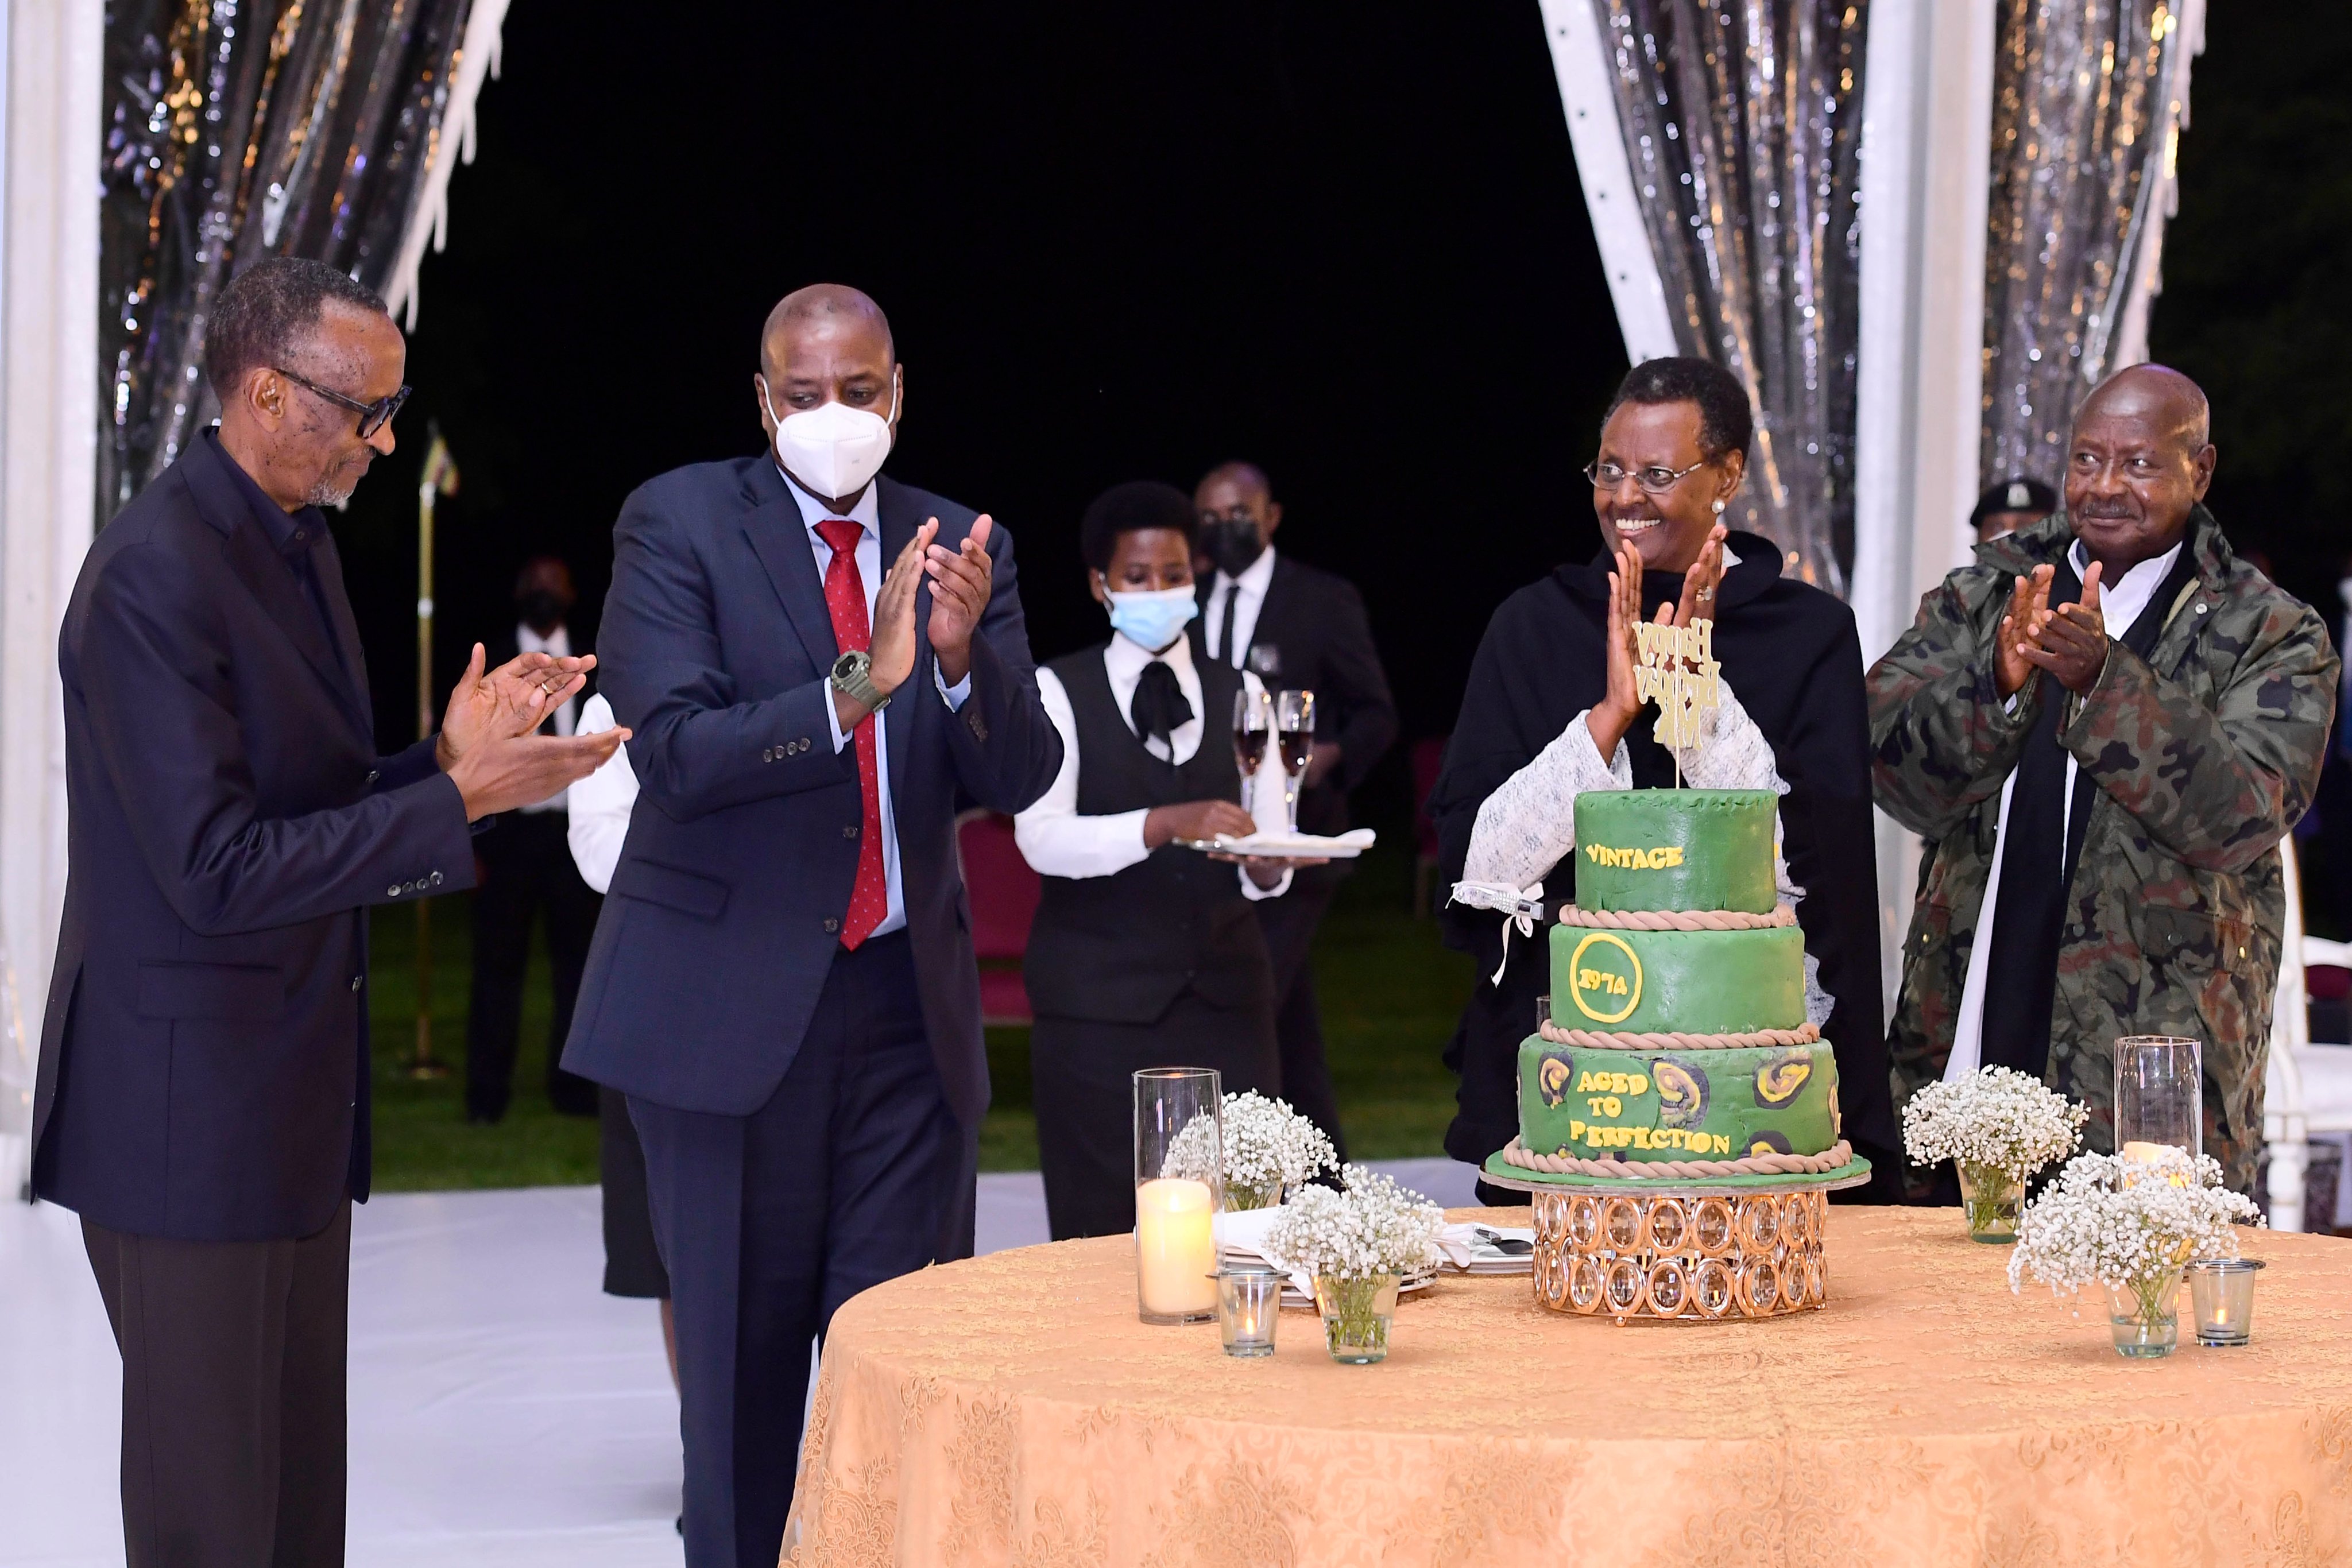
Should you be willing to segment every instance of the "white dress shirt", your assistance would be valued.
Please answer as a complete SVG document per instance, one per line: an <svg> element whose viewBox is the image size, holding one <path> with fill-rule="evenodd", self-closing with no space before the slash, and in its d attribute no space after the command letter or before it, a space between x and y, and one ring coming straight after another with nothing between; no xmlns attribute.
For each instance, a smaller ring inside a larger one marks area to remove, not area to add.
<svg viewBox="0 0 2352 1568"><path fill-rule="evenodd" d="M2016 777L2014 768L2002 786L1992 858L1958 1011L1952 1049L1943 1076L1948 1082L1975 1075L1981 1066L1983 1012L1995 915L2001 882L2001 838L2005 833ZM2185 539L2163 555L2133 567L2113 584L2102 583L2101 613L2112 638L2127 630L2144 611L2185 544ZM2079 767L2071 753L2066 757L2063 800L2070 807ZM2090 567L2085 549L2078 538L2070 549L2069 560L2079 580ZM2061 870L2066 865L2065 835L2072 824L2062 816ZM2012 712L2021 692L2008 700Z"/></svg>
<svg viewBox="0 0 2352 1568"><path fill-rule="evenodd" d="M1245 652L1252 643L1255 627L1275 568L1276 552L1270 542L1237 579L1220 570L1214 579L1203 629L1208 653L1231 665L1240 666L1244 661L1221 643L1227 599L1239 595L1234 608L1234 644Z"/></svg>
<svg viewBox="0 0 2352 1568"><path fill-rule="evenodd" d="M906 923L899 855L890 784L887 737L888 709L874 714L882 854L887 890L886 914L872 934L882 935L904 929ZM885 570L879 536L877 486L870 482L845 517L863 529L855 554L870 625ZM839 516L785 474L786 484L802 514L821 583L834 554L818 532L818 524ZM934 666L935 684L951 711L959 710L971 691L971 674L950 689ZM851 733L841 729L835 705L829 699L824 706L835 754L850 742ZM912 700L902 691L900 700Z"/></svg>
<svg viewBox="0 0 2352 1568"><path fill-rule="evenodd" d="M516 629L518 653L542 652L555 658L570 657L572 653L566 627L560 623L550 635L542 638L527 623L519 623ZM579 706L577 696L567 696L554 715L554 735L568 737L574 735ZM566 792L560 791L546 800L519 808L524 813L539 813L565 809Z"/></svg>
<svg viewBox="0 0 2352 1568"><path fill-rule="evenodd" d="M1148 858L1143 829L1148 808L1107 815L1083 815L1076 809L1081 760L1075 714L1066 689L1053 670L1041 667L1036 673L1042 706L1064 742L1062 765L1045 793L1014 818L1016 842L1027 862L1041 874L1074 879L1112 875ZM1143 743L1152 756L1180 766L1194 758L1207 733L1201 679L1190 655L1190 639L1181 636L1157 655L1116 632L1103 653L1111 695L1123 719L1133 727L1129 710L1144 669L1154 661L1171 666L1194 716L1176 727L1166 741L1146 737ZM1289 889L1293 874L1286 870L1275 888L1258 888L1244 868L1237 868L1244 894L1254 901L1280 896ZM1255 674L1243 672L1244 686L1252 694L1264 690Z"/></svg>
<svg viewBox="0 0 2352 1568"><path fill-rule="evenodd" d="M607 893L624 842L639 788L624 746L589 775L573 782L568 789L568 844L583 880L598 894ZM601 693L591 696L581 712L577 734L592 736L615 727L610 704Z"/></svg>

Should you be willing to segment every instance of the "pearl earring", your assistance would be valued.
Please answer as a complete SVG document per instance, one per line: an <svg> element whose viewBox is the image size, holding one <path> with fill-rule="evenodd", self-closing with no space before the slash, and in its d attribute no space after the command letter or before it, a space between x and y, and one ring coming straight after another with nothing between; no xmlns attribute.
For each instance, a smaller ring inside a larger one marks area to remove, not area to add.
<svg viewBox="0 0 2352 1568"><path fill-rule="evenodd" d="M1718 499L1713 502L1713 512L1719 517L1725 510L1725 504L1722 500Z"/></svg>

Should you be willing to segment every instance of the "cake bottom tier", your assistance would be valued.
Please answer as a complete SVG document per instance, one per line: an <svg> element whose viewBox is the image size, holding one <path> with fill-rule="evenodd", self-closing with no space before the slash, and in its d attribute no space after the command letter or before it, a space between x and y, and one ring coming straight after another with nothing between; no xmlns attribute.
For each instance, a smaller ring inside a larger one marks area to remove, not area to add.
<svg viewBox="0 0 2352 1568"><path fill-rule="evenodd" d="M1582 1047L1549 1041L1538 1034L1523 1040L1518 1058L1519 1143L1530 1155L1633 1163L1722 1162L1772 1155L1822 1156L1838 1144L1842 1130L1834 1057L1827 1042L1707 1050L1653 1051Z"/></svg>

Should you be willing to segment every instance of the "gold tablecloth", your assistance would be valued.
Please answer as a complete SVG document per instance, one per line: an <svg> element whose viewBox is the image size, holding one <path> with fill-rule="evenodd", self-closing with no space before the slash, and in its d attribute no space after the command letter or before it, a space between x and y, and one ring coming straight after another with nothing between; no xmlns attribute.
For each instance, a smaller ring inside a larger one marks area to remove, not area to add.
<svg viewBox="0 0 2352 1568"><path fill-rule="evenodd" d="M2128 1363L2112 1351L2103 1293L2072 1305L2035 1285L2013 1298L2003 1273L2010 1250L1967 1242L1957 1210L1832 1209L1827 1310L1756 1323L1624 1326L1539 1310L1526 1279L1448 1279L1400 1305L1385 1364L1336 1365L1311 1313L1285 1312L1273 1359L1225 1358L1214 1326L1150 1327L1136 1320L1131 1239L1119 1238L1026 1249L922 1272L859 1295L835 1318L814 1406L784 1561L801 1564L1235 1565L1610 1563L1613 1568L1931 1564L2294 1565L2352 1564L2352 1242L2250 1232L2247 1252L2264 1258L2249 1348L2197 1348L2183 1291L2182 1347L2165 1361ZM1525 1210L1458 1212L1522 1222Z"/></svg>

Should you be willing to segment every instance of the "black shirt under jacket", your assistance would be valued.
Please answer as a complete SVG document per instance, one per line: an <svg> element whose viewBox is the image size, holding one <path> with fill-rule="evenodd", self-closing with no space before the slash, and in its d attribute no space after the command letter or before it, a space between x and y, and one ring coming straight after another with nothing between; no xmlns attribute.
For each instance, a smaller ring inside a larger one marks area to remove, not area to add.
<svg viewBox="0 0 2352 1568"><path fill-rule="evenodd" d="M1820 961L1820 984L1837 1004L1824 1031L1837 1057L1845 1134L1874 1160L1897 1148L1885 1037L1864 665L1852 610L1829 593L1780 574L1780 550L1764 538L1735 531L1727 542L1736 560L1718 590L1713 645L1725 678L1770 745L1790 792L1780 801L1784 852L1793 881L1808 894L1798 908L1808 951ZM1586 565L1566 565L1509 597L1493 616L1476 653L1462 708L1427 808L1440 835L1442 891L1461 878L1476 811L1488 796L1606 694L1607 552ZM1446 944L1475 956L1479 979L1444 1057L1461 1077L1445 1148L1455 1158L1479 1164L1517 1134L1516 1050L1535 1027L1537 998L1549 989L1548 940L1513 938L1501 985L1491 983L1501 956L1502 917L1493 911L1449 905L1439 915ZM1654 741L1651 706L1625 736L1636 787L1669 787L1675 782L1672 755ZM1647 571L1642 587L1648 610L1680 600L1683 577ZM1548 904L1573 897L1572 871L1563 867L1544 880Z"/></svg>

